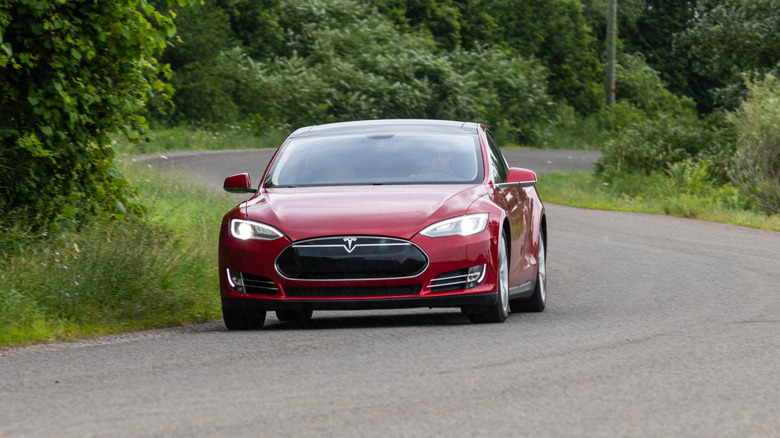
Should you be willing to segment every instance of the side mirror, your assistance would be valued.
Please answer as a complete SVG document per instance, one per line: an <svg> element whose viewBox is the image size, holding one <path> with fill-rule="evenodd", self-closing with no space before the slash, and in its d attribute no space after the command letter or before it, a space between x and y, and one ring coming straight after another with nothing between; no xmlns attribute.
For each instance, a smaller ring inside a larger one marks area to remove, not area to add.
<svg viewBox="0 0 780 438"><path fill-rule="evenodd" d="M529 187L534 186L537 182L537 177L535 172L529 169L517 168L510 168L507 177L506 182L504 183L497 184L498 188L511 187Z"/></svg>
<svg viewBox="0 0 780 438"><path fill-rule="evenodd" d="M224 182L223 187L224 190L231 193L255 193L255 190L251 188L250 177L248 173L242 173L227 177Z"/></svg>

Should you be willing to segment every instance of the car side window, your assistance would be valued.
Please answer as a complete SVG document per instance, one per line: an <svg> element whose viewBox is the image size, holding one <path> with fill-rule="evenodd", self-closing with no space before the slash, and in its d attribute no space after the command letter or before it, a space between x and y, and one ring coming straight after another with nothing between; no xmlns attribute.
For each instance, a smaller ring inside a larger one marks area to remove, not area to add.
<svg viewBox="0 0 780 438"><path fill-rule="evenodd" d="M493 179L495 183L502 183L506 182L509 167L494 137L489 131L485 131L489 146L490 164Z"/></svg>

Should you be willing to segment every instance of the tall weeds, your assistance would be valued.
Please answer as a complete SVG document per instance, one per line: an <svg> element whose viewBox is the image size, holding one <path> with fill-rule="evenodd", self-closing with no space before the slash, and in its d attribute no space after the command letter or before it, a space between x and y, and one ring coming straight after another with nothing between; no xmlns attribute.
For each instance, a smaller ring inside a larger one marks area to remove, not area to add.
<svg viewBox="0 0 780 438"><path fill-rule="evenodd" d="M216 267L218 230L222 213L228 209L229 201L210 194L204 189L185 182L165 180L151 171L128 169L129 178L140 188L140 200L147 208L149 213L142 219L97 222L92 228L59 236L31 235L20 232L3 236L0 246L0 346L91 336L142 328L159 327L219 318L218 282Z"/></svg>

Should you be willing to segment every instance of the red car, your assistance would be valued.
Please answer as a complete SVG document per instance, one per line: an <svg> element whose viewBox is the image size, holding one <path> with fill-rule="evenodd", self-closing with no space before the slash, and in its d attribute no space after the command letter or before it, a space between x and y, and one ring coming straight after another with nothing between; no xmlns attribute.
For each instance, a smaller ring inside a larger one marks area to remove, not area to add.
<svg viewBox="0 0 780 438"><path fill-rule="evenodd" d="M223 187L230 192L255 194L223 216L219 247L219 271L224 322L230 330L262 328L267 311L275 311L279 320L309 321L314 310L375 309L425 307L460 307L472 322L503 322L511 311L542 312L546 303L546 211L535 187L536 174L530 170L509 167L491 133L482 124L431 120L380 120L329 124L302 128L291 134L271 160L258 189L253 189L247 173L227 177Z"/></svg>

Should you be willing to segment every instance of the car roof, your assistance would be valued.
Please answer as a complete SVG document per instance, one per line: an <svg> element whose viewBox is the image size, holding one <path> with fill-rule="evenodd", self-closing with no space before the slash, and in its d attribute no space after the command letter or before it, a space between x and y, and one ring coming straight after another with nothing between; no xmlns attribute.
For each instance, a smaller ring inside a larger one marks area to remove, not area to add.
<svg viewBox="0 0 780 438"><path fill-rule="evenodd" d="M310 126L301 128L292 133L289 137L308 137L353 134L380 133L396 133L403 132L467 134L476 134L479 123L442 120L420 119L388 119L386 120L372 120L344 122Z"/></svg>

